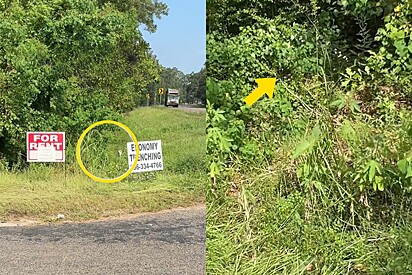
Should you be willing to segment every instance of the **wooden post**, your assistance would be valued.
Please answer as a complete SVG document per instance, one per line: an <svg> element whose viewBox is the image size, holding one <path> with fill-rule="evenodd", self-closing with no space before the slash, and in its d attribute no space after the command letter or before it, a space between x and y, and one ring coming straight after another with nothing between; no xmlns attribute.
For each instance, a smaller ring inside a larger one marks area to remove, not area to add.
<svg viewBox="0 0 412 275"><path fill-rule="evenodd" d="M67 177L66 166L66 162L64 162L64 167L65 181L65 188L67 185Z"/></svg>

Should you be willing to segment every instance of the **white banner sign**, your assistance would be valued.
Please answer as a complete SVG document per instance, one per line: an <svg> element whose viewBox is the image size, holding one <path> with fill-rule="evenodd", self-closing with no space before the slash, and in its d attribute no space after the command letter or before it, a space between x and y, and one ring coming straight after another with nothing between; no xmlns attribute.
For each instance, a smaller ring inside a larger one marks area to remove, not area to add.
<svg viewBox="0 0 412 275"><path fill-rule="evenodd" d="M138 142L139 150L139 157L138 162L133 172L133 173L142 172L148 172L152 171L163 170L163 158L161 144L160 139L155 141L146 141ZM134 142L128 142L127 144L128 160L129 170L132 165L136 157L136 147Z"/></svg>

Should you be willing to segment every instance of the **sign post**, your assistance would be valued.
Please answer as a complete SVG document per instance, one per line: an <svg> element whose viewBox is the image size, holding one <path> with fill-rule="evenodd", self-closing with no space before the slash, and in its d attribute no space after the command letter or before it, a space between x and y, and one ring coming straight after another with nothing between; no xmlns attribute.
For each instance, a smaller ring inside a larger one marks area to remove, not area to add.
<svg viewBox="0 0 412 275"><path fill-rule="evenodd" d="M147 101L147 108L149 105L150 94L148 94L146 95Z"/></svg>
<svg viewBox="0 0 412 275"><path fill-rule="evenodd" d="M160 96L160 102L159 102L161 106L162 102L162 96L164 93L164 88L160 88L158 91L158 92Z"/></svg>
<svg viewBox="0 0 412 275"><path fill-rule="evenodd" d="M148 141L138 142L139 152L138 161L136 166L132 173L145 172L163 170L163 157L161 145L161 140L154 141ZM128 142L127 145L128 160L129 170L131 167L136 157L136 146L134 142Z"/></svg>

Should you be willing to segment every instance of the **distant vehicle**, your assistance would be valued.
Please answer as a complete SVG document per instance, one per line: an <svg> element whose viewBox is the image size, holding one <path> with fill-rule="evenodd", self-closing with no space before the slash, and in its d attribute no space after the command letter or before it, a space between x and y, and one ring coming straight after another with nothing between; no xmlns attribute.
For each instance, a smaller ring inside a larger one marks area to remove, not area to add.
<svg viewBox="0 0 412 275"><path fill-rule="evenodd" d="M165 107L172 106L177 108L179 104L180 96L179 91L176 89L167 89L165 95Z"/></svg>

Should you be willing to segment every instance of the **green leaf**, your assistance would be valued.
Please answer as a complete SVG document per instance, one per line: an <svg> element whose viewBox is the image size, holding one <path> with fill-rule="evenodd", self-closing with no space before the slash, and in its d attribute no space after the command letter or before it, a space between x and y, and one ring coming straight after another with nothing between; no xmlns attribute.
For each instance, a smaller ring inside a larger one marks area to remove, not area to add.
<svg viewBox="0 0 412 275"><path fill-rule="evenodd" d="M322 193L324 193L324 190L322 186L322 183L318 181L312 181L313 184L316 189Z"/></svg>
<svg viewBox="0 0 412 275"><path fill-rule="evenodd" d="M398 165L399 170L404 174L408 173L407 172L408 165L408 161L405 159L401 159L403 160L398 161L397 165Z"/></svg>
<svg viewBox="0 0 412 275"><path fill-rule="evenodd" d="M400 39L402 40L398 40L394 42L394 46L395 46L398 53L401 57L404 57L406 55L407 51L406 45L404 39Z"/></svg>
<svg viewBox="0 0 412 275"><path fill-rule="evenodd" d="M355 113L355 111L360 113L361 111L359 104L356 102L352 102L350 107L352 112Z"/></svg>
<svg viewBox="0 0 412 275"><path fill-rule="evenodd" d="M223 151L229 151L231 146L231 143L233 140L229 138L223 137L222 137L220 141L220 149Z"/></svg>
<svg viewBox="0 0 412 275"><path fill-rule="evenodd" d="M297 172L296 170L296 174L299 179L303 177L304 173L303 172L303 167L298 167Z"/></svg>
<svg viewBox="0 0 412 275"><path fill-rule="evenodd" d="M341 87L345 87L350 83L351 79L345 79L347 80L343 81L341 85L343 86Z"/></svg>
<svg viewBox="0 0 412 275"><path fill-rule="evenodd" d="M212 162L210 166L210 175L212 178L216 176L219 172L219 168L217 163L216 162Z"/></svg>
<svg viewBox="0 0 412 275"><path fill-rule="evenodd" d="M340 110L341 109L345 106L345 102L346 103L344 98L339 98L341 99L336 100L330 104L332 107L336 107Z"/></svg>
<svg viewBox="0 0 412 275"><path fill-rule="evenodd" d="M304 154L305 152L310 151L313 147L318 141L320 139L321 131L318 125L313 128L310 136L309 139L305 139L301 140L297 146L293 155L292 158L295 159L300 156Z"/></svg>
<svg viewBox="0 0 412 275"><path fill-rule="evenodd" d="M311 166L307 163L305 163L303 169L304 173L304 177L309 177L309 176L311 172Z"/></svg>
<svg viewBox="0 0 412 275"><path fill-rule="evenodd" d="M412 177L412 167L410 166L408 166L407 171L406 179L407 178L408 178Z"/></svg>
<svg viewBox="0 0 412 275"><path fill-rule="evenodd" d="M369 175L369 181L372 182L374 178L377 171L380 175L380 172L379 163L373 160L371 160L367 163L366 170L369 170L368 177Z"/></svg>
<svg viewBox="0 0 412 275"><path fill-rule="evenodd" d="M302 155L311 147L311 143L307 140L302 140L296 147L295 151L292 157L294 159Z"/></svg>
<svg viewBox="0 0 412 275"><path fill-rule="evenodd" d="M344 120L342 124L341 132L344 139L345 139L348 141L354 141L358 138L355 130L352 126L351 122L348 120Z"/></svg>
<svg viewBox="0 0 412 275"><path fill-rule="evenodd" d="M376 184L377 182L378 190L380 191L384 191L383 178L379 176L376 176L375 179Z"/></svg>
<svg viewBox="0 0 412 275"><path fill-rule="evenodd" d="M400 40L397 39L399 39L403 40L405 37L405 32L403 30L399 30L395 28L393 28L393 31L388 35L392 40L398 40L395 43Z"/></svg>
<svg viewBox="0 0 412 275"><path fill-rule="evenodd" d="M311 142L315 142L318 141L321 134L321 131L319 126L317 124L313 129L311 135Z"/></svg>
<svg viewBox="0 0 412 275"><path fill-rule="evenodd" d="M373 165L369 167L369 175L368 173L369 177L369 181L372 181L375 176L375 170L376 166Z"/></svg>

